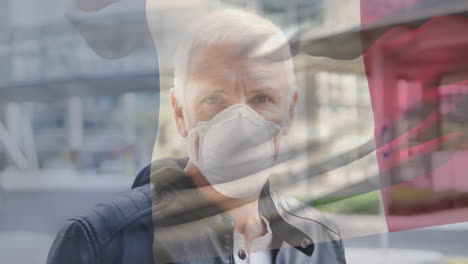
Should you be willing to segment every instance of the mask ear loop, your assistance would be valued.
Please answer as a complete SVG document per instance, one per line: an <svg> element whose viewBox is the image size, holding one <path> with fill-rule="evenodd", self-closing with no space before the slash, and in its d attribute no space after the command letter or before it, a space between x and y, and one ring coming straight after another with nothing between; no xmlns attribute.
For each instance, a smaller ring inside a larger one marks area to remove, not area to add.
<svg viewBox="0 0 468 264"><path fill-rule="evenodd" d="M197 135L198 133L198 138L200 138L199 132L199 128L197 127L190 131L186 138L186 142L187 150L190 160L191 161L198 166L197 164L201 154L197 153L196 148Z"/></svg>
<svg viewBox="0 0 468 264"><path fill-rule="evenodd" d="M186 151L188 155L191 162L198 166L198 161L200 157L200 153L196 153L196 147L195 145L197 140L196 137L197 132L198 134L198 138L200 138L200 132L199 134L200 128L198 124L197 125L197 126L189 130L188 130L189 126L189 121L185 106L184 108L183 106L182 111L184 118L184 124L186 128L188 131L188 134L185 140Z"/></svg>
<svg viewBox="0 0 468 264"><path fill-rule="evenodd" d="M188 149L190 161L196 165L199 169L199 170L203 170L202 165L203 164L199 161L203 158L202 156L201 147L200 147L203 143L203 138L205 138L201 135L206 133L203 133L206 128L204 125L206 123L198 123L197 127L193 128L189 133L187 137L188 142L186 142L186 145L188 145ZM197 141L198 143L198 148L197 145Z"/></svg>

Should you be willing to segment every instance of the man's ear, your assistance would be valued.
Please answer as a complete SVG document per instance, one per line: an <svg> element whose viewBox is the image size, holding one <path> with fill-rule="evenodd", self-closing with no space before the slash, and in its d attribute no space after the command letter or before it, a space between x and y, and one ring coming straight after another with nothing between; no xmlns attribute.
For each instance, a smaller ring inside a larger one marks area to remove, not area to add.
<svg viewBox="0 0 468 264"><path fill-rule="evenodd" d="M179 134L183 137L185 137L188 135L188 131L185 124L185 118L182 104L176 94L175 89L176 88L171 88L170 91L171 103L173 108L174 116Z"/></svg>
<svg viewBox="0 0 468 264"><path fill-rule="evenodd" d="M296 106L298 98L298 94L297 90L295 90L290 103L288 111L288 120L284 128L283 126L284 134L286 134L288 133L290 128L292 125L294 119Z"/></svg>

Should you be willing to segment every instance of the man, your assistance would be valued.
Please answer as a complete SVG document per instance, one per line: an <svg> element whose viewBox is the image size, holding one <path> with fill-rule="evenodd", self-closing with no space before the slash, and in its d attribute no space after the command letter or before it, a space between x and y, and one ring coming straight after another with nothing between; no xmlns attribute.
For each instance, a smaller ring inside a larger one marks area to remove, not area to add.
<svg viewBox="0 0 468 264"><path fill-rule="evenodd" d="M268 20L252 14L229 10L210 14L192 26L179 47L175 65L175 87L171 91L171 101L178 131L185 141L189 158L156 160L137 176L132 191L116 201L99 205L92 213L70 220L57 236L50 253L48 263L341 263L345 263L344 250L338 230L334 224L295 200L278 194L271 190L268 183L271 168L279 162L282 148L281 141L291 126L298 97L291 61L277 58L288 58L289 50L281 50L273 54L266 52L278 42L286 41L280 30Z"/></svg>

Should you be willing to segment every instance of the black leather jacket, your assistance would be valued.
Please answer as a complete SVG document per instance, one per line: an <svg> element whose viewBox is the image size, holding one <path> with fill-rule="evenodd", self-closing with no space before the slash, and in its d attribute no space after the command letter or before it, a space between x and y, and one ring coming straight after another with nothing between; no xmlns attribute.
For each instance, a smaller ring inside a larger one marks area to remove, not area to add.
<svg viewBox="0 0 468 264"><path fill-rule="evenodd" d="M207 202L196 189L191 179L182 171L188 159L161 159L141 171L134 182L132 190L112 201L98 205L94 209L82 216L70 219L57 235L49 253L48 264L65 263L69 264L96 263L137 263L141 264L158 263L234 263L233 253L233 236L234 222L231 217ZM273 235L272 250L273 263L291 263L346 264L343 245L337 228L334 223L326 219L309 207L305 207L296 200L278 194L270 190L266 183L259 204L260 213L269 221Z"/></svg>

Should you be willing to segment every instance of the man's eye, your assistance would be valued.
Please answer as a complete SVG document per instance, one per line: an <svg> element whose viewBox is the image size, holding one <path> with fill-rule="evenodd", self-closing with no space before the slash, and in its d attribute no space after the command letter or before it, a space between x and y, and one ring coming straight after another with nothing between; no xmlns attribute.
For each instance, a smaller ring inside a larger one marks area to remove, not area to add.
<svg viewBox="0 0 468 264"><path fill-rule="evenodd" d="M253 98L252 97L251 103L265 103L273 101L271 100L273 99L269 96L265 95L258 95Z"/></svg>
<svg viewBox="0 0 468 264"><path fill-rule="evenodd" d="M213 104L217 104L221 102L221 98L218 96L210 96L203 98L203 100L202 101L206 103Z"/></svg>

